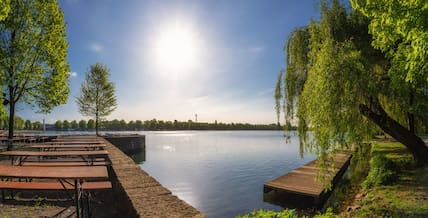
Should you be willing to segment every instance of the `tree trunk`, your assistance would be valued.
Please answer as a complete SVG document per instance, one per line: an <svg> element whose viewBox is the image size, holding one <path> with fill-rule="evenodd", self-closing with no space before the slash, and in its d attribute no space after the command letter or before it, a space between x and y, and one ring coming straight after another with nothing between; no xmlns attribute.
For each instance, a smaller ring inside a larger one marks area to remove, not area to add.
<svg viewBox="0 0 428 218"><path fill-rule="evenodd" d="M95 126L96 130L96 134L98 137L99 133L98 135L98 129L99 127L98 124L99 126L98 121L98 115L96 115L95 123L96 127Z"/></svg>
<svg viewBox="0 0 428 218"><path fill-rule="evenodd" d="M407 112L407 116L408 120L409 131L415 134L416 133L415 128L415 117L413 113ZM408 102L410 107L413 105L414 97L412 90L410 90L409 97L409 98Z"/></svg>
<svg viewBox="0 0 428 218"><path fill-rule="evenodd" d="M12 98L9 99L11 99L9 103L9 126L8 131L9 129L8 136L8 145L7 150L11 150L13 146L14 127L14 120L15 106L15 102L13 102Z"/></svg>
<svg viewBox="0 0 428 218"><path fill-rule="evenodd" d="M99 129L99 114L98 109L98 105L97 103L95 117L96 132L96 136L99 136L99 131L98 133Z"/></svg>
<svg viewBox="0 0 428 218"><path fill-rule="evenodd" d="M389 117L380 104L378 103L374 103L372 108L369 108L367 105L361 104L359 106L360 113L368 118L376 124L385 132L390 135L399 142L406 146L406 148L410 151L418 165L428 165L428 148L425 144L422 139L415 134L404 127L396 121Z"/></svg>
<svg viewBox="0 0 428 218"><path fill-rule="evenodd" d="M425 127L424 132L426 134L428 134L428 116L426 116L422 117L422 118L424 125L424 129Z"/></svg>
<svg viewBox="0 0 428 218"><path fill-rule="evenodd" d="M414 134L416 133L415 124L415 117L413 113L408 112L407 115L408 120L408 124L409 128L408 128L410 132Z"/></svg>

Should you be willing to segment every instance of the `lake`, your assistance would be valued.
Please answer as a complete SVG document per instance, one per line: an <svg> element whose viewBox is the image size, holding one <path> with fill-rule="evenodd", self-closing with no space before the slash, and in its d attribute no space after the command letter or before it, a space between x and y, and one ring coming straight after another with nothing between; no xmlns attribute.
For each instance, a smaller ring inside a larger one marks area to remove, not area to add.
<svg viewBox="0 0 428 218"><path fill-rule="evenodd" d="M138 132L146 135L146 161L140 163L140 167L179 197L187 202L211 218L222 217L233 217L247 213L255 209L270 209L280 211L281 207L263 202L263 183L275 178L316 158L316 155L307 155L302 159L299 154L299 146L298 137L292 132L290 142L286 144L283 131L156 131L154 132Z"/></svg>

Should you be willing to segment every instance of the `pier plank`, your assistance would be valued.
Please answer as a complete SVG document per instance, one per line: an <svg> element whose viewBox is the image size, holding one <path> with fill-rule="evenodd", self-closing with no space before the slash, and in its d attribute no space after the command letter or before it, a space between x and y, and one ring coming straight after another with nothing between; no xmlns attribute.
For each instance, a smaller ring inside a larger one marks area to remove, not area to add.
<svg viewBox="0 0 428 218"><path fill-rule="evenodd" d="M317 166L316 160L310 162L279 177L265 183L264 186L264 193L274 190L278 190L299 195L313 197L315 203L319 203L321 199L326 193L327 195L326 185L331 182L333 186L337 181L343 174L348 166L350 161L351 155L346 153L336 153L334 157L335 163L331 167L327 168L324 176L325 178L323 182L317 181L317 177L321 172L325 173Z"/></svg>

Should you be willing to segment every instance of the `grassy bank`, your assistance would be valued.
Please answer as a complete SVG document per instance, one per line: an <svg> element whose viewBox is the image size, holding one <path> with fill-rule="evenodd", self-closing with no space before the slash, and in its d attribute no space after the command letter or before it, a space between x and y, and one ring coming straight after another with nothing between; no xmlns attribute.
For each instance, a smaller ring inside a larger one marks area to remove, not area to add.
<svg viewBox="0 0 428 218"><path fill-rule="evenodd" d="M373 143L372 152L372 158L370 171L368 176L363 184L362 193L362 198L357 202L359 206L345 215L356 217L428 217L428 167L416 168L409 153L404 146L396 142L380 142L378 141Z"/></svg>
<svg viewBox="0 0 428 218"><path fill-rule="evenodd" d="M362 150L361 154L355 154L351 163L351 177L342 181L351 184L342 186L343 190L336 190L337 192L328 206L334 206L334 214L331 209L323 213L316 214L315 217L428 217L428 167L417 168L414 163L411 155L403 145L397 142L385 141L373 141L371 148L366 152ZM294 217L307 217L294 210L285 210L281 212L266 211L260 210L243 216L243 218L262 217ZM365 160L370 157L370 165ZM335 189L340 189L340 186Z"/></svg>

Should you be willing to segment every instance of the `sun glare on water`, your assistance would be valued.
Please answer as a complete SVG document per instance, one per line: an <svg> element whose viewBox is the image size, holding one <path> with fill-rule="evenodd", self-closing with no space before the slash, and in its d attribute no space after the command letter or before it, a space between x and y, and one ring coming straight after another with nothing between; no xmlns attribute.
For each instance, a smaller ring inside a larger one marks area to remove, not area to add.
<svg viewBox="0 0 428 218"><path fill-rule="evenodd" d="M196 33L192 28L188 26L175 23L175 25L167 26L161 30L159 36L156 38L155 51L156 64L160 70L165 71L164 73L175 73L184 74L189 72L195 68L200 62L200 46L199 39Z"/></svg>

